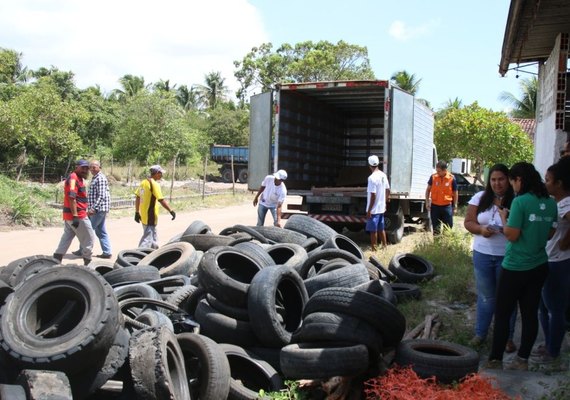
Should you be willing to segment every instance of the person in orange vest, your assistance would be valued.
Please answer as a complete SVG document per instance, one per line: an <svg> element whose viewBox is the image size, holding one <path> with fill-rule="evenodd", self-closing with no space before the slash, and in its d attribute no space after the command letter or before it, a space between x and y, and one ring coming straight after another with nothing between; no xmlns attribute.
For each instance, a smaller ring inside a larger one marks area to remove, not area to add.
<svg viewBox="0 0 570 400"><path fill-rule="evenodd" d="M458 204L458 194L457 183L454 176L447 171L447 163L444 161L439 161L436 165L436 173L430 176L425 193L427 211L430 212L431 222L434 234L440 233L442 223L452 228L453 226L453 215L456 213Z"/></svg>

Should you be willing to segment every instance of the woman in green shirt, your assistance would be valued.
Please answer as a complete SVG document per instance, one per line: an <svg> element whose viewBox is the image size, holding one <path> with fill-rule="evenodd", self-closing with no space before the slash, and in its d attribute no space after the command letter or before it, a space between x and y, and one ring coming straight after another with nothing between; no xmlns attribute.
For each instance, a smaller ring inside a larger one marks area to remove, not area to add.
<svg viewBox="0 0 570 400"><path fill-rule="evenodd" d="M554 234L557 218L557 208L555 200L550 197L539 173L531 163L521 162L512 166L509 172L509 180L516 194L509 211L505 207L499 211L504 227L504 234L508 241L497 288L495 319L493 340L488 367L493 368L501 368L503 355L508 338L510 316L518 303L520 311L522 327L520 348L513 361L506 369L528 370L528 359L538 332L538 319L537 315L542 287L548 273L548 259L545 248L547 240Z"/></svg>

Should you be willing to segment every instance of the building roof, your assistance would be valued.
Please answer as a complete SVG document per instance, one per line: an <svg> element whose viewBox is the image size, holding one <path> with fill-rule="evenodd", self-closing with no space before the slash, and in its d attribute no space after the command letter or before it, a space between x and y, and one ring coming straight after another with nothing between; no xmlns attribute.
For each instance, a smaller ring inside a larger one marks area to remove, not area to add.
<svg viewBox="0 0 570 400"><path fill-rule="evenodd" d="M519 64L531 62L544 61L548 58L552 50L555 39L560 32L570 33L570 1L566 0L511 0L505 32L499 69L499 73L504 76L509 69L510 64Z"/></svg>
<svg viewBox="0 0 570 400"><path fill-rule="evenodd" d="M512 122L518 124L522 129L522 130L526 132L533 143L534 143L534 139L536 127L536 120L534 119L516 118L509 118Z"/></svg>

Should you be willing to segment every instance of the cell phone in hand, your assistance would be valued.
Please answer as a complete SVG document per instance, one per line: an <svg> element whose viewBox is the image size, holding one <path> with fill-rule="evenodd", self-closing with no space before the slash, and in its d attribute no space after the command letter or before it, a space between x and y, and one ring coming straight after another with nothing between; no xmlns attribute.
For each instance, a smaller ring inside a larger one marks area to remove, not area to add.
<svg viewBox="0 0 570 400"><path fill-rule="evenodd" d="M489 230L497 232L503 232L503 226L498 225L494 223L490 224L487 227Z"/></svg>

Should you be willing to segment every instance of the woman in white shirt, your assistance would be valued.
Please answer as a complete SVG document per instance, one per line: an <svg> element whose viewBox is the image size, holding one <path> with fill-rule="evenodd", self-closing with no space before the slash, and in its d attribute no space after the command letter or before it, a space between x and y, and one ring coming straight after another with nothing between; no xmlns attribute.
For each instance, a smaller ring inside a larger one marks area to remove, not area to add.
<svg viewBox="0 0 570 400"><path fill-rule="evenodd" d="M508 178L508 168L502 164L496 164L490 170L485 190L477 193L469 200L464 226L469 232L474 234L473 247L473 259L477 296L475 335L469 344L477 348L485 342L495 309L497 283L506 248L507 240L502 232L503 226L499 212L500 208L509 208L514 197L514 193ZM506 348L507 353L516 351L516 346L512 340L516 315L516 311L511 318L511 328L508 342Z"/></svg>

